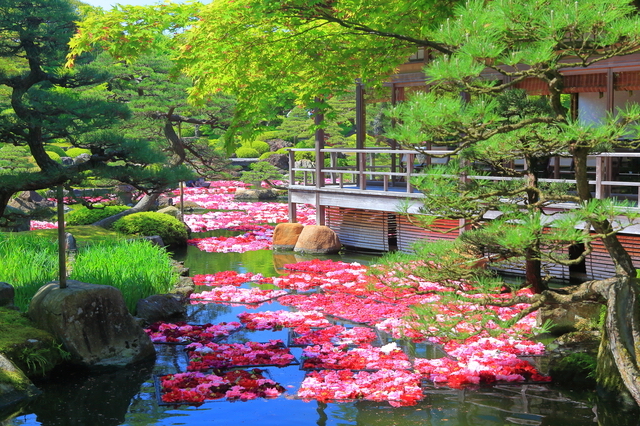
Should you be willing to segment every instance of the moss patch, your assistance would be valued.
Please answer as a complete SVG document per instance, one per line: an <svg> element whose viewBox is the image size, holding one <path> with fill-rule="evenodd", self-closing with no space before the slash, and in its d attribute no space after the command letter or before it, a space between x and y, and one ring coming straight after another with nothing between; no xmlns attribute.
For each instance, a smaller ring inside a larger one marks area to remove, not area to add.
<svg viewBox="0 0 640 426"><path fill-rule="evenodd" d="M11 309L0 308L0 351L29 377L42 376L61 362L65 354L58 343L50 333L35 327L31 321L23 314Z"/></svg>

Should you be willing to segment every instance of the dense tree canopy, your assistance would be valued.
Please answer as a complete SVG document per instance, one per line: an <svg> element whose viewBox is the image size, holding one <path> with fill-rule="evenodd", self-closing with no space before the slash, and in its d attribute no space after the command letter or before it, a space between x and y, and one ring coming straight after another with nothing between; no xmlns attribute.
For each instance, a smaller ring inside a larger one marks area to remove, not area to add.
<svg viewBox="0 0 640 426"><path fill-rule="evenodd" d="M91 49L96 44L103 44L108 51L118 58L133 58L150 49L166 34L171 34L176 65L195 81L191 96L195 99L204 99L220 91L234 95L238 101L233 126L244 129L271 117L279 110L273 107L282 103L282 93L290 93L299 104L309 108L329 106L321 100L352 88L358 78L373 87L385 80L416 49L416 45L432 46L426 36L451 10L452 1L412 1L408 2L360 1L321 2L296 0L282 1L244 0L222 0L203 5L196 2L184 5L166 4L145 7L119 6L108 12L95 11L80 23L80 29L72 41L71 62L75 55Z"/></svg>
<svg viewBox="0 0 640 426"><path fill-rule="evenodd" d="M13 194L20 191L42 189L65 184L79 184L88 176L112 179L149 190L167 187L190 175L186 169L168 161L167 156L147 139L130 138L115 130L115 125L130 117L130 109L124 104L110 99L106 84L111 77L109 70L93 60L93 55L83 55L73 69L63 68L68 43L76 28L74 22L79 16L74 6L65 0L44 1L36 0L15 1L1 0L0 31L3 35L0 39L0 88L6 96L0 99L0 143L4 146L27 147L33 161L23 168L7 167L0 170L0 213ZM54 160L46 150L46 144L54 143L86 149L91 153L89 158L66 165Z"/></svg>

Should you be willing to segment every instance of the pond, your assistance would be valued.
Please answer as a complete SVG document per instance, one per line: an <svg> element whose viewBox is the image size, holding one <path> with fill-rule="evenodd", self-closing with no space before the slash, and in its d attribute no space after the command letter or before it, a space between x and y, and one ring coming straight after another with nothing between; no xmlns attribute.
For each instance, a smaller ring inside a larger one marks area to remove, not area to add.
<svg viewBox="0 0 640 426"><path fill-rule="evenodd" d="M393 407L386 402L356 401L336 403L306 402L296 397L296 391L305 374L298 365L266 368L268 376L283 386L287 391L277 398L230 402L225 400L208 401L197 407L185 405L167 406L158 404L154 376L186 371L187 360L180 345L156 345L158 356L155 362L99 374L65 370L39 385L44 393L26 408L23 414L5 421L1 425L110 426L238 424L267 426L274 425L310 425L407 426L526 425L571 426L594 424L605 426L627 426L640 424L636 415L598 401L596 394L562 391L551 385L503 385L470 390L457 390L444 387L424 386L426 398L415 406ZM176 257L183 258L192 275L227 270L260 273L266 276L275 276L284 263L309 259L291 254L279 255L267 250L239 253L205 253L191 246L182 253L176 253ZM189 306L189 322L194 323L237 321L237 314L248 309L211 303ZM287 343L287 331L242 331L232 335L234 341L265 341L278 338ZM350 262L368 263L377 259L377 255L348 253L329 258ZM252 311L287 309L274 302L261 305ZM301 348L291 348L292 353L299 359Z"/></svg>

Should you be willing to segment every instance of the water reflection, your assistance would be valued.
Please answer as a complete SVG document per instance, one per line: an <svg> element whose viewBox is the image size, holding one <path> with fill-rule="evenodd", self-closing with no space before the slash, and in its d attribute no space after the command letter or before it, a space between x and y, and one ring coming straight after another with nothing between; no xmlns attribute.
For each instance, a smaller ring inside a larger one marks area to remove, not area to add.
<svg viewBox="0 0 640 426"><path fill-rule="evenodd" d="M140 391L141 385L152 376L154 361L138 364L122 369L97 373L91 373L84 370L60 368L48 380L35 384L43 391L42 395L33 401L28 408L35 416L38 424L49 426L115 426L123 423L132 400Z"/></svg>
<svg viewBox="0 0 640 426"><path fill-rule="evenodd" d="M67 371L39 386L45 393L27 408L28 415L7 421L2 425L99 426L125 425L130 426L165 425L238 424L268 426L294 425L300 426L479 426L535 425L550 426L640 426L639 410L623 411L619 405L601 400L593 393L587 395L562 392L550 386L508 385L469 390L455 390L430 386L425 388L426 398L413 407L392 407L388 404L365 401L334 403L305 402L297 398L297 389L306 373L297 367L268 368L269 376L288 390L278 399L241 402L211 401L199 407L182 406L172 407L159 406L156 399L153 376L185 371L187 362L180 346L156 345L158 357L155 364L138 366L114 372L90 375ZM201 252L194 246L184 252L185 265L190 268L192 275L231 270L256 273L272 276L281 272L284 264L314 258L293 254L276 253L266 250L256 252L219 254ZM222 304L200 304L190 306L188 316L191 323L235 321L238 313L250 309L262 311L284 309L278 302L259 306L233 306ZM244 330L232 336L234 341L266 341L272 339L287 341L287 331L252 331ZM342 254L323 258L368 264L379 258L371 254ZM415 348L415 355L423 357L439 357L438 348L425 345ZM299 359L302 349L292 347L292 353Z"/></svg>

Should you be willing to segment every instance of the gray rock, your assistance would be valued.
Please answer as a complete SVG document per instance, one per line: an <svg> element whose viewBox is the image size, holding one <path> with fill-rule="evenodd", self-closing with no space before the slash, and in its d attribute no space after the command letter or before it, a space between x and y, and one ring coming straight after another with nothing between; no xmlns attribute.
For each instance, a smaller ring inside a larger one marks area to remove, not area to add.
<svg viewBox="0 0 640 426"><path fill-rule="evenodd" d="M295 166L296 168L313 169L315 168L315 162L305 159L301 159L303 160L295 161Z"/></svg>
<svg viewBox="0 0 640 426"><path fill-rule="evenodd" d="M37 215L42 213L49 214L51 210L51 208L55 206L55 202L45 199L34 191L24 191L17 197L11 200L8 204L9 207L12 207L30 215Z"/></svg>
<svg viewBox="0 0 640 426"><path fill-rule="evenodd" d="M234 200L261 200L259 201L268 200L274 200L278 198L280 194L277 190L273 189L260 189L256 190L252 189L240 189L236 191L234 196Z"/></svg>
<svg viewBox="0 0 640 426"><path fill-rule="evenodd" d="M135 318L128 312L121 291L111 286L90 284L68 279L66 288L61 289L57 282L48 283L39 290L33 298L29 306L28 315L37 326L51 333L64 344L65 349L71 354L71 362L88 367L122 366L144 360L155 356L155 350L149 337L137 324Z"/></svg>
<svg viewBox="0 0 640 426"><path fill-rule="evenodd" d="M0 370L2 374L7 380L0 381L0 412L4 412L10 407L14 407L24 401L28 400L41 393L24 374L20 369L15 366L11 361L2 354L0 354Z"/></svg>
<svg viewBox="0 0 640 426"><path fill-rule="evenodd" d="M151 242L151 243L161 247L165 247L165 245L163 241L161 236L157 235L153 236L145 236L141 237L141 239L145 239Z"/></svg>
<svg viewBox="0 0 640 426"><path fill-rule="evenodd" d="M157 206L160 208L166 207L174 205L173 200L173 198L164 195L160 195L157 200Z"/></svg>
<svg viewBox="0 0 640 426"><path fill-rule="evenodd" d="M60 159L63 165L68 166L70 166L74 164L73 158L71 157L60 157Z"/></svg>
<svg viewBox="0 0 640 426"><path fill-rule="evenodd" d="M268 157L265 161L274 166L284 171L288 171L289 169L289 156L285 154L273 154Z"/></svg>
<svg viewBox="0 0 640 426"><path fill-rule="evenodd" d="M0 306L5 307L10 307L14 305L15 290L13 286L5 282L0 282Z"/></svg>
<svg viewBox="0 0 640 426"><path fill-rule="evenodd" d="M174 294L162 294L160 295L153 295L144 299L140 299L137 303L136 308L136 315L147 323L153 323L159 321L165 321L182 317L186 314L186 306L180 295Z"/></svg>
<svg viewBox="0 0 640 426"><path fill-rule="evenodd" d="M87 153L84 153L80 154L74 158L73 159L73 163L75 164L79 164L84 163L90 160L91 156L92 155Z"/></svg>
<svg viewBox="0 0 640 426"><path fill-rule="evenodd" d="M66 231L65 236L65 242L66 250L69 251L77 251L77 245L75 237L70 233Z"/></svg>
<svg viewBox="0 0 640 426"><path fill-rule="evenodd" d="M550 332L557 335L578 330L581 324L586 325L591 321L597 321L602 305L597 303L587 302L573 302L569 304L559 305L552 304L544 306L538 310L536 319L537 325L541 325L550 320L553 324Z"/></svg>
<svg viewBox="0 0 640 426"><path fill-rule="evenodd" d="M293 143L282 139L276 138L278 139L272 139L266 140L270 147L270 151L277 151L280 149L289 147L293 147L294 145Z"/></svg>
<svg viewBox="0 0 640 426"><path fill-rule="evenodd" d="M157 211L158 213L167 214L176 218L181 221L182 221L182 216L179 209L176 207L172 206L169 206L162 208Z"/></svg>

